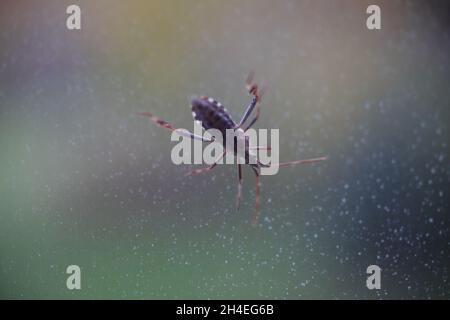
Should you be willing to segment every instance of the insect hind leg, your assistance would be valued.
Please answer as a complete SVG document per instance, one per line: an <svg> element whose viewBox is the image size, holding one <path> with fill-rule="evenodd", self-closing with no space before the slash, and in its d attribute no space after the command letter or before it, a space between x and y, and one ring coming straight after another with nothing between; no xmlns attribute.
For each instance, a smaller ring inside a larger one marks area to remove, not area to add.
<svg viewBox="0 0 450 320"><path fill-rule="evenodd" d="M260 214L260 173L259 166L257 165L251 165L251 167L255 174L256 178L256 186L255 205L255 211L254 215L252 219L252 225L255 226L257 225L259 220Z"/></svg>
<svg viewBox="0 0 450 320"><path fill-rule="evenodd" d="M236 208L238 211L240 207L240 203L242 194L242 165L238 163L237 165L238 169L238 190L236 200Z"/></svg>

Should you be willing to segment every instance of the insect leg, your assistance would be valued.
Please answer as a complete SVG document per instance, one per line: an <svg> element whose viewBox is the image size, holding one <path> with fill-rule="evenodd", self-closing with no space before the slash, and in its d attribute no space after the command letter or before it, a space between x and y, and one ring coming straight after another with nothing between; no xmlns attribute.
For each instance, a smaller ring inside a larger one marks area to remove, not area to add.
<svg viewBox="0 0 450 320"><path fill-rule="evenodd" d="M250 123L244 130L245 131L246 131L254 125L254 124L258 119L260 115L260 108L258 104L256 111L256 115L255 117Z"/></svg>
<svg viewBox="0 0 450 320"><path fill-rule="evenodd" d="M250 150L269 150L269 151L271 150L271 146L257 146L255 147L249 147Z"/></svg>
<svg viewBox="0 0 450 320"><path fill-rule="evenodd" d="M255 174L256 178L256 197L255 208L255 212L254 216L252 220L252 225L255 226L256 226L259 220L260 212L260 175L258 169L256 169L253 165L252 168Z"/></svg>
<svg viewBox="0 0 450 320"><path fill-rule="evenodd" d="M256 114L255 116L250 123L244 130L245 131L246 131L253 126L255 122L259 119L260 113L260 107L259 100L262 95L262 91L259 96L257 105L256 106Z"/></svg>
<svg viewBox="0 0 450 320"><path fill-rule="evenodd" d="M242 165L238 163L237 162L238 172L238 190L236 202L236 208L238 211L240 207L240 203L242 192Z"/></svg>
<svg viewBox="0 0 450 320"><path fill-rule="evenodd" d="M252 101L251 102L244 113L244 114L239 123L236 127L237 128L241 127L249 117L252 112L256 106L257 113L257 116L247 128L246 130L254 124L259 116L260 110L259 103L261 99L263 93L258 91L258 85L254 83L253 84L253 79L254 73L251 71L248 76L246 82L246 87L248 91L253 97Z"/></svg>
<svg viewBox="0 0 450 320"><path fill-rule="evenodd" d="M206 142L211 142L215 140L213 138L211 139L197 135L194 134L185 129L177 129L167 122L153 115L152 113L148 112L141 112L137 114L140 115L148 117L153 121L160 127L174 131L178 134L195 140L198 140Z"/></svg>
<svg viewBox="0 0 450 320"><path fill-rule="evenodd" d="M185 176L188 176L205 172L213 169L223 157L225 155L226 151L224 151L221 155L214 160L214 163L207 167L202 168L198 169L195 169L186 173Z"/></svg>
<svg viewBox="0 0 450 320"><path fill-rule="evenodd" d="M318 157L320 158L307 159L294 161L281 163L278 164L279 167L284 167L297 165L299 164L314 163L322 161L327 160L327 157ZM272 165L274 165L273 163Z"/></svg>
<svg viewBox="0 0 450 320"><path fill-rule="evenodd" d="M250 104L247 108L237 126L237 128L241 127L245 121L246 121L257 104L258 102L258 97L256 96L254 96Z"/></svg>

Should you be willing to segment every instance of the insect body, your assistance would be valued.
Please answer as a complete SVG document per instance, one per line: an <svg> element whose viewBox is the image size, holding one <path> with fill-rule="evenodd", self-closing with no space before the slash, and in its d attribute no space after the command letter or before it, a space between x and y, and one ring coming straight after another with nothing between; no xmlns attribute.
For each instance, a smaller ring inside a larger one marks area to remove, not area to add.
<svg viewBox="0 0 450 320"><path fill-rule="evenodd" d="M199 97L194 97L191 101L192 115L195 120L201 122L205 130L212 129L217 129L222 132L223 136L225 136L225 129L232 129L236 127L236 123L232 119L222 104L211 98L204 96Z"/></svg>
<svg viewBox="0 0 450 320"><path fill-rule="evenodd" d="M215 129L221 132L222 136L222 143L225 149L227 148L227 136L226 131L231 130L240 131L238 135L235 135L233 143L234 149L225 151L231 152L237 157L244 159L242 162L248 164L253 163L262 166L268 166L263 164L258 161L256 152L250 148L248 137L245 134L244 130L237 125L232 119L223 105L219 102L210 97L200 96L192 99L191 102L192 113L194 120L199 122L205 130ZM238 154L238 139L244 139L243 144L245 147L244 154ZM250 161L251 158L254 161Z"/></svg>
<svg viewBox="0 0 450 320"><path fill-rule="evenodd" d="M260 106L261 94L258 89L258 87L253 81L253 73L250 73L246 82L246 87L248 91L252 96L252 100L238 123L234 122L228 112L222 104L212 98L205 96L194 97L191 102L192 113L194 120L200 122L205 130L212 129L219 130L224 138L223 143L225 150L210 166L188 172L187 175L192 175L208 171L214 168L217 164L224 156L226 152L232 152L235 156L244 159L243 163L250 165L256 177L256 197L255 214L252 223L257 224L260 213L260 168L268 165L259 162L258 157L257 150L270 150L270 146L263 146L249 147L248 138L244 133L258 120L260 113ZM148 112L139 113L148 117L161 127L174 131L181 135L186 136L190 138L207 142L212 142L215 140L199 136L183 129L177 129L165 121ZM235 138L233 150L226 150L226 131L231 129L240 132ZM278 164L279 167L291 166L306 163L312 163L326 160L326 156L312 159L300 160ZM242 187L242 163L237 163L238 175L238 191L236 203L237 208L239 209ZM245 139L244 144L244 154L240 155L237 151L237 143L236 139ZM247 121L254 110L256 110L254 116L247 126L243 126Z"/></svg>

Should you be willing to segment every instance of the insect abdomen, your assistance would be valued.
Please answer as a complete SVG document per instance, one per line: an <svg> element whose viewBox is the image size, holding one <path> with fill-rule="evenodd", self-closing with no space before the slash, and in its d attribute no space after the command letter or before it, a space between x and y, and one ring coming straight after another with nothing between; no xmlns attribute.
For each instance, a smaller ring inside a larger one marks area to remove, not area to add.
<svg viewBox="0 0 450 320"><path fill-rule="evenodd" d="M212 129L216 129L220 131L225 138L227 128L228 129L233 129L236 125L227 111L220 103L213 99L207 97L201 96L201 97L192 99L191 103L193 116L196 121L200 121L202 125L205 130Z"/></svg>

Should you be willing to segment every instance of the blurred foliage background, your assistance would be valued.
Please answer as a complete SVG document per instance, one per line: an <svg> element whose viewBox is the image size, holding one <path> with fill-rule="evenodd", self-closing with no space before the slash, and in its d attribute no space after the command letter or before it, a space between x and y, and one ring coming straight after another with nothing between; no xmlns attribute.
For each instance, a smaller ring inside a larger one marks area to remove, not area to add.
<svg viewBox="0 0 450 320"><path fill-rule="evenodd" d="M226 1L75 1L82 9L82 31L66 30L66 7L74 1L8 1L0 3L0 298L191 298L355 299L390 298L450 298L449 273L450 226L448 201L450 176L449 159L449 7L447 1L270 1L266 0ZM268 85L257 128L280 128L281 161L329 155L327 163L283 169L278 175L262 177L262 225L256 229L249 224L254 208L254 178L251 170L244 170L243 205L238 213L235 209L236 179L235 166L220 166L207 174L187 178L182 175L195 166L174 166L170 160L170 134L135 113L149 110L178 127L193 128L188 98L199 94L216 97L237 120L250 100L243 85L248 71L255 70L257 80ZM69 291L66 287L66 267L72 263L82 267L82 290ZM369 291L366 287L366 267L375 263L382 268L382 290ZM372 32L366 28L367 5L378 4L382 12L382 30Z"/></svg>

